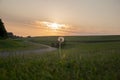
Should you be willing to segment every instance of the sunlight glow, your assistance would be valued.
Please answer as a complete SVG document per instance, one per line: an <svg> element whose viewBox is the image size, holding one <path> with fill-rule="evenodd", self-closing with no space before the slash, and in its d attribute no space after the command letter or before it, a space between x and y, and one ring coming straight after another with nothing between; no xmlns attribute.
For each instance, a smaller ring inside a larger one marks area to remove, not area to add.
<svg viewBox="0 0 120 80"><path fill-rule="evenodd" d="M65 24L59 24L55 22L51 22L43 21L42 22L38 21L36 23L41 25L44 26L48 27L49 29L56 30L67 27Z"/></svg>
<svg viewBox="0 0 120 80"><path fill-rule="evenodd" d="M59 24L55 23L53 23L49 26L53 29L58 29L59 28Z"/></svg>
<svg viewBox="0 0 120 80"><path fill-rule="evenodd" d="M51 23L47 26L50 27L52 29L56 30L57 29L61 29L59 28L63 27L63 25L56 23Z"/></svg>
<svg viewBox="0 0 120 80"><path fill-rule="evenodd" d="M47 21L35 21L35 26L38 30L42 30L40 32L42 35L43 33L47 35L57 36L60 35L58 36L63 36L67 34L69 34L70 29L72 29L72 27L70 25L66 24L59 23L55 22Z"/></svg>

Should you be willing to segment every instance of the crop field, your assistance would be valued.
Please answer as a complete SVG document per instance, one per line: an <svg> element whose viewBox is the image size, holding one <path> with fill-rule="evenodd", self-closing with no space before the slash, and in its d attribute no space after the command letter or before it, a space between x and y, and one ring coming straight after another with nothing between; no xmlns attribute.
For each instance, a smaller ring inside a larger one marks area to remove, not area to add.
<svg viewBox="0 0 120 80"><path fill-rule="evenodd" d="M63 46L60 54L58 50L58 49L54 51L48 52L41 54L36 54L32 53L24 55L15 55L17 54L11 55L6 57L0 56L0 80L120 80L120 36L80 36L82 37L75 36L77 37L71 36L66 36L65 39L65 43L64 48ZM25 39L26 40L39 44L45 44L51 46L51 43L56 43L57 41L57 37L53 36L54 37L42 37L26 38L22 40L23 43ZM18 39L17 43L13 46L15 50L18 47L23 46L20 39L19 41ZM4 42L8 47L10 49L9 41L6 42L8 42L7 44L4 40L2 43L0 40L0 44L2 44ZM10 44L15 43L11 39ZM0 48L3 49L3 44ZM4 46L4 51L6 48L6 46ZM28 46L29 46L29 44L25 45Z"/></svg>

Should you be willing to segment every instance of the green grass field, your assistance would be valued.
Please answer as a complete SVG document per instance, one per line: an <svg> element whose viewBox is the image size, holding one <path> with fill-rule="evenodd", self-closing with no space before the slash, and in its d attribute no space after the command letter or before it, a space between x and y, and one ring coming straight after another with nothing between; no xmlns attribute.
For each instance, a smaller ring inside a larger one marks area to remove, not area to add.
<svg viewBox="0 0 120 80"><path fill-rule="evenodd" d="M12 51L21 50L25 50L34 49L39 47L40 48L44 48L46 47L42 46L38 45L40 46L30 43L29 40L25 39L7 39L5 40L0 40L0 51Z"/></svg>
<svg viewBox="0 0 120 80"><path fill-rule="evenodd" d="M98 36L100 37L94 36L96 37L65 37L66 42L66 46L62 49L61 57L59 56L58 51L59 50L42 54L36 54L32 53L25 55L20 56L16 55L15 54L11 56L5 57L0 56L0 80L120 80L120 36ZM51 45L51 42L56 42L57 38L58 37L35 37L28 40L38 43L41 43L49 45Z"/></svg>

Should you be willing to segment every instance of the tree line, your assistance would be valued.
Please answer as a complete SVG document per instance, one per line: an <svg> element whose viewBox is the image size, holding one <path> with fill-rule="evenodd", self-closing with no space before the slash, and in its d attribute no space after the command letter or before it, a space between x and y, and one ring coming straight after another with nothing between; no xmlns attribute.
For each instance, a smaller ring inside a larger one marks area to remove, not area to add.
<svg viewBox="0 0 120 80"><path fill-rule="evenodd" d="M3 24L2 19L0 19L0 37L1 39L5 39L8 38L7 31L5 28L4 23Z"/></svg>

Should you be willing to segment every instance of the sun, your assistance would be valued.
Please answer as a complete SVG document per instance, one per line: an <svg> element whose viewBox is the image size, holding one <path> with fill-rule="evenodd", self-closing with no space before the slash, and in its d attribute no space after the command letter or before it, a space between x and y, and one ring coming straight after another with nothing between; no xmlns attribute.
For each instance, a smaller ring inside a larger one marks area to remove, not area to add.
<svg viewBox="0 0 120 80"><path fill-rule="evenodd" d="M52 23L47 23L47 26L52 29L55 30L57 30L65 26L66 25L55 23L54 23L50 22Z"/></svg>
<svg viewBox="0 0 120 80"><path fill-rule="evenodd" d="M49 29L57 31L66 27L68 27L64 24L53 22L41 21L42 22L39 21L35 22L41 26L43 26Z"/></svg>
<svg viewBox="0 0 120 80"><path fill-rule="evenodd" d="M54 23L52 23L48 26L52 29L56 29L55 30L60 28L60 24Z"/></svg>

